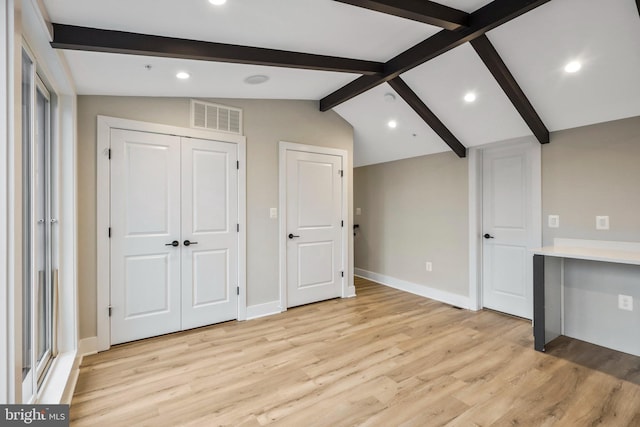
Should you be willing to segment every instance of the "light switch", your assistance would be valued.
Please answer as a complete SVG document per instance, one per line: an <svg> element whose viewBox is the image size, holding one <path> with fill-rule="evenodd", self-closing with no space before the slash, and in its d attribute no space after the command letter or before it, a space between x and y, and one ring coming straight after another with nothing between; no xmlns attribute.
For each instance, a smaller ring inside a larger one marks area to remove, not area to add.
<svg viewBox="0 0 640 427"><path fill-rule="evenodd" d="M278 209L276 208L270 208L270 218L272 219L276 219L278 216Z"/></svg>
<svg viewBox="0 0 640 427"><path fill-rule="evenodd" d="M548 227L551 228L559 228L559 215L549 215L548 218Z"/></svg>
<svg viewBox="0 0 640 427"><path fill-rule="evenodd" d="M361 215L361 208L356 208L355 215Z"/></svg>
<svg viewBox="0 0 640 427"><path fill-rule="evenodd" d="M609 216L596 216L596 229L599 230L609 230Z"/></svg>

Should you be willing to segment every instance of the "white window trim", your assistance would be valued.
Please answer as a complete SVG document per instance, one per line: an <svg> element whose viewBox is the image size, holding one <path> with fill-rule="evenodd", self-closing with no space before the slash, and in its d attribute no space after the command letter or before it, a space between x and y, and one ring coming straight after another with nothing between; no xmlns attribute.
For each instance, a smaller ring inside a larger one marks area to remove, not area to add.
<svg viewBox="0 0 640 427"><path fill-rule="evenodd" d="M280 141L279 146L279 238L279 292L280 312L287 311L287 269L286 256L287 244L286 231L287 227L286 202L287 177L286 172L286 157L287 151L297 151L338 156L342 158L343 177L342 184L342 198L341 215L345 223L341 233L342 241L342 270L344 274L341 287L341 298L355 297L355 288L352 284L353 271L349 264L349 247L352 235L352 220L349 216L348 202L349 198L349 175L347 171L350 164L347 150Z"/></svg>
<svg viewBox="0 0 640 427"><path fill-rule="evenodd" d="M239 244L238 286L240 290L240 295L238 301L238 320L246 320L247 315L246 294L246 150L246 137L227 133L208 131L102 116L97 116L97 218L96 229L97 251L97 304L96 308L97 324L97 351L104 351L110 349L110 324L108 312L110 301L110 241L108 236L110 204L110 175L107 154L110 147L110 133L112 128L165 134L234 143L238 145L238 159L240 163L238 178L238 212L240 225Z"/></svg>

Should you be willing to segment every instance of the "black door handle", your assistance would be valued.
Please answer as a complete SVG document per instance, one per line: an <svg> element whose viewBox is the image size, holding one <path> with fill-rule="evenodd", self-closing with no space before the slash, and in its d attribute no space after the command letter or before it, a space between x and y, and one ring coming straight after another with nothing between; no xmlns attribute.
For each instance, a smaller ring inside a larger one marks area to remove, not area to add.
<svg viewBox="0 0 640 427"><path fill-rule="evenodd" d="M184 246L188 246L196 244L198 244L198 242L192 242L188 240L186 240L183 242Z"/></svg>
<svg viewBox="0 0 640 427"><path fill-rule="evenodd" d="M495 236L491 236L489 233L485 233L483 237L486 239L493 239L494 237Z"/></svg>
<svg viewBox="0 0 640 427"><path fill-rule="evenodd" d="M179 241L175 240L170 243L164 245L166 246L171 246L175 247L179 246Z"/></svg>
<svg viewBox="0 0 640 427"><path fill-rule="evenodd" d="M299 235L295 235L291 233L288 236L289 240L290 239L301 237Z"/></svg>

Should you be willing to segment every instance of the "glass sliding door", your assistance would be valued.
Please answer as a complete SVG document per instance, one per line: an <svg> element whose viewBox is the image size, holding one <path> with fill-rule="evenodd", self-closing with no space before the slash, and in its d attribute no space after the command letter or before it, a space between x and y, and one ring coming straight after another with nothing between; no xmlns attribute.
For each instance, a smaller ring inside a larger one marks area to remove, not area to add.
<svg viewBox="0 0 640 427"><path fill-rule="evenodd" d="M33 200L33 208L35 215L36 223L34 231L34 300L36 306L34 319L36 328L35 350L38 386L41 382L52 355L52 331L53 287L51 261L51 234L52 218L50 206L50 183L51 179L50 154L50 105L48 92L42 83L38 81L36 87L35 120L35 131L33 155L34 170L32 175L34 179Z"/></svg>
<svg viewBox="0 0 640 427"><path fill-rule="evenodd" d="M53 238L53 229L56 224L54 212L54 179L55 173L51 126L51 109L50 94L36 73L34 62L25 50L23 54L22 92L23 168L23 279L22 326L23 404L33 401L55 354L55 324L56 282L54 272L56 245Z"/></svg>

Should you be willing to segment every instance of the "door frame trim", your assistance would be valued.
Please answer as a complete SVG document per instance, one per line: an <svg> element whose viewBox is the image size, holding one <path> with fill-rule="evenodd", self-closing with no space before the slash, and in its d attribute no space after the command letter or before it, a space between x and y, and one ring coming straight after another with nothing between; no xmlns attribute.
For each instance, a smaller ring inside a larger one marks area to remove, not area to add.
<svg viewBox="0 0 640 427"><path fill-rule="evenodd" d="M347 150L280 141L279 146L279 228L279 278L280 282L279 291L280 312L287 311L287 246L286 231L287 227L286 204L287 187L286 156L288 151L296 151L309 153L333 155L341 157L343 170L342 189L341 213L344 223L341 234L342 240L342 268L343 274L341 286L341 297L346 298L354 295L353 290L349 290L349 260L348 251L350 220L348 216L348 201L349 175L347 168L349 158Z"/></svg>
<svg viewBox="0 0 640 427"><path fill-rule="evenodd" d="M541 163L542 145L532 136L527 136L506 141L478 146L469 148L468 152L469 200L469 297L470 309L475 311L480 310L484 307L482 299L483 273L482 233L483 223L482 211L483 197L483 156L484 150L488 149L528 144L533 149L532 164L532 198L531 203L533 208L532 219L533 234L535 238L535 246L542 247L542 167Z"/></svg>
<svg viewBox="0 0 640 427"><path fill-rule="evenodd" d="M238 315L237 320L246 320L247 307L246 302L246 182L246 137L227 133L200 130L98 115L97 120L97 150L96 154L97 170L96 194L97 200L96 235L97 246L96 269L97 303L96 307L97 329L97 351L104 351L110 349L110 324L108 312L108 307L110 303L110 241L107 231L110 224L110 169L108 159L108 151L110 147L110 129L120 129L219 141L229 143L237 144L240 167L238 173L238 220L240 224L238 254L238 286L240 290L238 301Z"/></svg>

